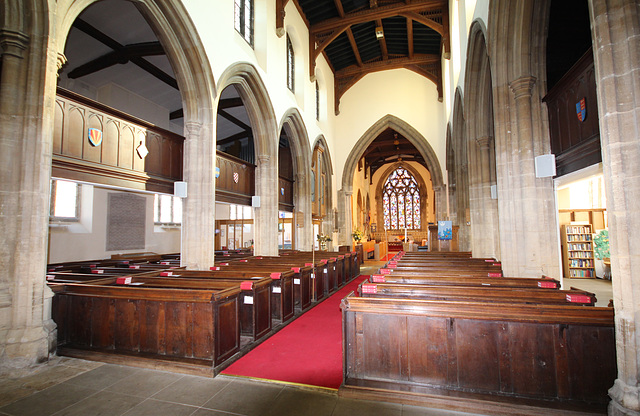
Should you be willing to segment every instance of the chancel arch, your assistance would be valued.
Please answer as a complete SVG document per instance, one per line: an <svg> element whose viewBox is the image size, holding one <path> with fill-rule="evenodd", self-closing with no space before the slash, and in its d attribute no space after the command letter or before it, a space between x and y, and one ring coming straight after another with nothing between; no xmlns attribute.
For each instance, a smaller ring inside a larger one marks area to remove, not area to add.
<svg viewBox="0 0 640 416"><path fill-rule="evenodd" d="M368 129L354 145L345 163L342 176L342 187L339 193L339 205L338 209L340 217L340 244L350 244L352 227L351 206L350 202L353 191L353 176L364 153L371 143L383 132L388 129L392 129L409 141L418 151L424 161L426 168L430 173L434 190L434 210L436 218L444 218L446 214L446 196L441 165L434 150L424 136L409 124L393 115L386 115Z"/></svg>
<svg viewBox="0 0 640 416"><path fill-rule="evenodd" d="M241 62L231 66L221 75L218 85L220 91L231 85L235 88L246 110L251 128L255 154L255 196L259 196L260 206L254 208L255 242L254 249L255 255L277 255L278 192L278 144L277 123L272 104L265 86L257 70L252 64ZM218 97L218 106L220 101Z"/></svg>

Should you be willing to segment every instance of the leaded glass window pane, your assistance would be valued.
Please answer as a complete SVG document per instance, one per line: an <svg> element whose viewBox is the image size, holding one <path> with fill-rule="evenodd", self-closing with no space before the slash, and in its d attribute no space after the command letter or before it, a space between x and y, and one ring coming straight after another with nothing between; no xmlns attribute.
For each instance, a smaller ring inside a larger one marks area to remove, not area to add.
<svg viewBox="0 0 640 416"><path fill-rule="evenodd" d="M399 167L393 172L388 177L383 188L383 212L385 228L394 230L407 228L412 229L419 229L421 224L420 217L420 196L417 182L411 173L409 173L404 167Z"/></svg>

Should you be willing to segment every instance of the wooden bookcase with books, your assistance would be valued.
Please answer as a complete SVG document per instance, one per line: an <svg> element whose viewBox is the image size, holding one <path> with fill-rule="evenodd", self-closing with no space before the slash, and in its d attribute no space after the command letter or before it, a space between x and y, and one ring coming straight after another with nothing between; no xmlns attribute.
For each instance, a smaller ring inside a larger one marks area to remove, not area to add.
<svg viewBox="0 0 640 416"><path fill-rule="evenodd" d="M594 259L593 232L591 224L581 224L579 225L569 224L562 226L562 238L564 269L564 277L569 278L596 278Z"/></svg>

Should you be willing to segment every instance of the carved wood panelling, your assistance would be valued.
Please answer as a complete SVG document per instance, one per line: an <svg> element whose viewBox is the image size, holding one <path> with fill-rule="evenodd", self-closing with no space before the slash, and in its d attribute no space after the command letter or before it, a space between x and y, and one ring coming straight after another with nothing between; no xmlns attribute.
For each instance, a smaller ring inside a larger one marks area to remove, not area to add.
<svg viewBox="0 0 640 416"><path fill-rule="evenodd" d="M294 206L293 195L293 191L294 181L279 176L278 197L279 205L279 209L284 211L293 212Z"/></svg>
<svg viewBox="0 0 640 416"><path fill-rule="evenodd" d="M114 109L59 88L56 102L53 141L53 175L57 177L123 187L173 193L173 182L182 180L183 147L184 137L165 130ZM95 128L102 131L102 143L94 147L88 140L88 128ZM143 143L149 152L145 158L140 157L136 149Z"/></svg>
<svg viewBox="0 0 640 416"><path fill-rule="evenodd" d="M591 48L549 92L544 99L548 106L551 145L552 153L556 154L557 175L560 176L601 161L597 100L593 56ZM583 98L585 99L586 109L586 115L583 121L579 121L576 110L576 104Z"/></svg>
<svg viewBox="0 0 640 416"><path fill-rule="evenodd" d="M216 181L216 201L247 205L251 205L251 196L255 195L255 165L249 163L242 160L218 151L216 159L216 165L219 169L220 173Z"/></svg>

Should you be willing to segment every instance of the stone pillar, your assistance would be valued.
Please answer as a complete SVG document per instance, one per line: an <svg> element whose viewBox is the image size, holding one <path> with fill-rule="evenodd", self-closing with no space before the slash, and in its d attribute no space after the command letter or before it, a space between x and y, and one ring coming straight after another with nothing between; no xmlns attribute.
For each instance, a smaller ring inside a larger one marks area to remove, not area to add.
<svg viewBox="0 0 640 416"><path fill-rule="evenodd" d="M339 240L338 245L352 245L352 218L351 197L354 192L350 189L343 189L338 192L338 208L339 222L338 226L339 232Z"/></svg>
<svg viewBox="0 0 640 416"><path fill-rule="evenodd" d="M433 186L434 194L434 199L435 209L436 221L442 220L447 218L446 194L447 190L446 186Z"/></svg>
<svg viewBox="0 0 640 416"><path fill-rule="evenodd" d="M474 234L482 237L473 241L473 252L475 256L482 257L494 257L499 259L500 255L499 248L499 238L498 211L497 200L491 199L492 171L492 165L495 161L491 150L493 141L493 137L489 136L484 136L476 139L477 149L469 152L470 156L475 158L476 166L474 170L474 177L470 191L470 197L474 199L471 203L473 215L472 225L476 231Z"/></svg>
<svg viewBox="0 0 640 416"><path fill-rule="evenodd" d="M469 208L469 188L468 163L460 163L457 169L456 193L457 217L459 229L459 245L460 251L472 251L472 235L471 226L467 222L467 211Z"/></svg>
<svg viewBox="0 0 640 416"><path fill-rule="evenodd" d="M640 262L640 245L637 233L640 228L640 124L640 5L636 0L589 0L592 25L592 32L598 102L600 133L609 226L612 280L615 312L618 377L609 392L612 399L609 408L609 415L640 415L640 281L637 276L637 267Z"/></svg>
<svg viewBox="0 0 640 416"><path fill-rule="evenodd" d="M255 244L254 255L274 256L278 256L278 190L277 165L277 159L273 158L267 154L260 154L258 157L258 164L256 170L256 195L260 196L260 207L255 209L255 217L254 221L255 231Z"/></svg>
<svg viewBox="0 0 640 416"><path fill-rule="evenodd" d="M496 161L498 169L498 180L500 240L500 255L506 275L525 277L538 277L544 273L555 277L559 270L558 232L555 207L555 198L552 178L535 178L534 156L545 153L549 147L548 137L540 133L540 128L543 124L540 114L541 105L537 88L533 96L533 88L537 79L532 76L522 76L508 83L509 91L503 86L495 87L493 96L497 98L496 117L496 142Z"/></svg>
<svg viewBox="0 0 640 416"><path fill-rule="evenodd" d="M184 159L183 178L187 185L187 198L183 200L183 210L181 263L189 269L200 270L207 270L214 264L215 228L215 141L211 131L198 122L187 122L185 126Z"/></svg>
<svg viewBox="0 0 640 416"><path fill-rule="evenodd" d="M41 38L32 38L19 31L5 29L0 32L0 49L2 53L2 70L0 86L0 228L2 235L0 242L0 268L2 272L0 279L0 373L16 368L24 367L47 360L50 349L55 347L54 324L50 317L50 310L46 308L52 295L44 279L46 264L48 233L49 189L53 110L46 106L54 101L51 96L42 97L43 91L36 86L42 86L46 92L53 92L55 83L54 59L49 61L50 56L41 56ZM52 78L43 79L49 68Z"/></svg>
<svg viewBox="0 0 640 416"><path fill-rule="evenodd" d="M300 173L296 177L295 186L296 184L296 211L303 214L304 220L304 227L299 227L295 226L296 238L296 249L307 251L312 250L312 245L315 239L315 236L313 232L311 198L308 184L309 176ZM296 220L294 224L298 221Z"/></svg>

